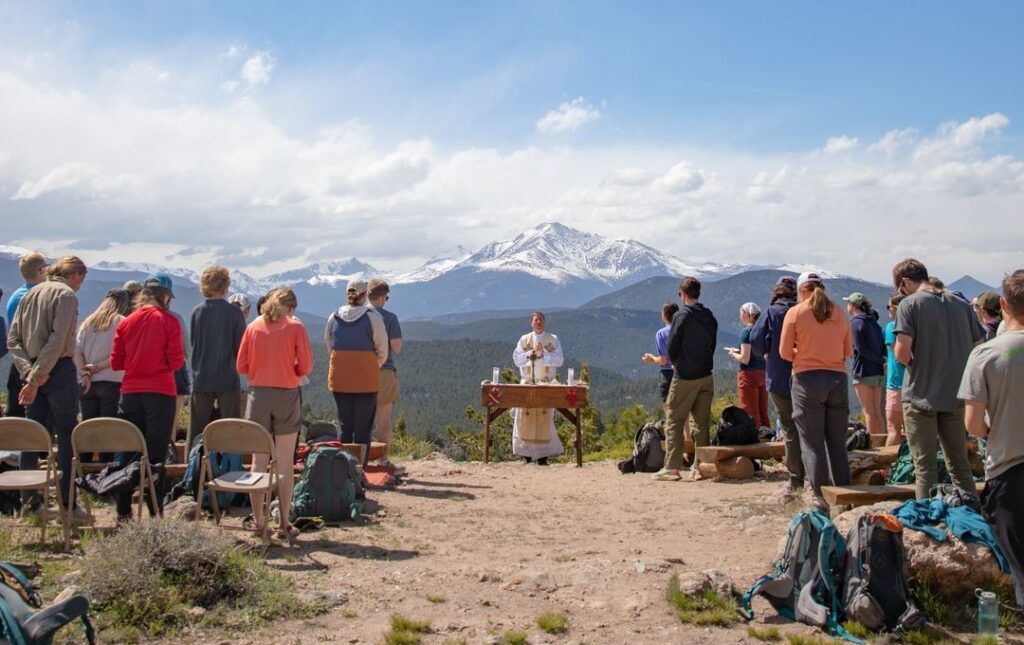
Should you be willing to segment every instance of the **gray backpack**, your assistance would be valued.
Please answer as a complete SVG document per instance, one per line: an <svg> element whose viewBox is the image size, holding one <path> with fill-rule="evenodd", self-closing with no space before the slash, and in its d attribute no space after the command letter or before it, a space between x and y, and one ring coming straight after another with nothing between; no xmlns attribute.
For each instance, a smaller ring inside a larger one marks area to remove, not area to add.
<svg viewBox="0 0 1024 645"><path fill-rule="evenodd" d="M748 620L753 618L751 602L754 595L762 595L783 617L825 629L830 634L858 644L864 641L849 634L840 623L842 616L841 590L839 585L843 573L842 562L845 550L845 540L827 514L815 509L810 511L798 513L791 524L782 557L776 562L773 572L756 580L743 596L741 612Z"/></svg>
<svg viewBox="0 0 1024 645"><path fill-rule="evenodd" d="M899 633L922 626L927 618L911 601L907 578L901 523L895 516L884 514L869 514L860 517L847 536L847 550L843 584L845 613L847 618L859 622L872 631L884 630Z"/></svg>

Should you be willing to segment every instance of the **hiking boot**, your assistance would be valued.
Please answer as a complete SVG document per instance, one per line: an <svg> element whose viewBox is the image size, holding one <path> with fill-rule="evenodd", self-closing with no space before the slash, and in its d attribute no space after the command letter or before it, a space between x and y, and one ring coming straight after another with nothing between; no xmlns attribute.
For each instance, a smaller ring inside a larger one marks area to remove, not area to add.
<svg viewBox="0 0 1024 645"><path fill-rule="evenodd" d="M652 476L652 479L659 481L680 481L682 478L678 471L675 471L663 468Z"/></svg>

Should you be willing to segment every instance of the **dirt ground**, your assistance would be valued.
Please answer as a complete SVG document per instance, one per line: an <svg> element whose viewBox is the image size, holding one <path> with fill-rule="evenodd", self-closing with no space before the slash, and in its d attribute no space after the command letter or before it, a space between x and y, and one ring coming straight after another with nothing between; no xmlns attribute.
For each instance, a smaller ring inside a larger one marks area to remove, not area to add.
<svg viewBox="0 0 1024 645"><path fill-rule="evenodd" d="M437 461L410 462L406 482L394 490L368 493L377 510L369 524L302 534L296 548L273 547L268 555L272 565L294 577L302 595L326 594L339 605L314 621L289 623L242 636L238 643L381 643L392 613L432 623L423 643L488 643L509 630L526 630L530 643L752 643L743 624L730 628L697 628L680 623L664 597L671 573L718 568L728 574L740 591L768 569L797 505L782 506L777 494L784 478L780 471L743 482L653 482L647 474L621 475L612 462L586 464L581 470L567 463L545 467L515 463L490 464ZM554 611L568 614L568 632L554 637L536 626L539 615ZM813 629L779 620L763 601L757 601L758 623L779 624L783 632L810 633Z"/></svg>

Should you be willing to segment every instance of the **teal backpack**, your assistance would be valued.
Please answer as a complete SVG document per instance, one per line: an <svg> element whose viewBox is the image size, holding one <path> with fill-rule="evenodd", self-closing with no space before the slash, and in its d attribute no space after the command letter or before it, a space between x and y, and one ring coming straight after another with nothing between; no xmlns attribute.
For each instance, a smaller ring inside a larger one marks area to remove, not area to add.
<svg viewBox="0 0 1024 645"><path fill-rule="evenodd" d="M743 596L741 613L749 620L753 618L751 603L753 596L762 595L783 617L826 629L830 635L841 637L853 643L864 643L861 639L852 636L841 626L842 606L843 561L847 543L826 513L815 509L810 511L798 513L791 524L782 557L777 561L772 572L756 580Z"/></svg>
<svg viewBox="0 0 1024 645"><path fill-rule="evenodd" d="M313 449L307 457L303 471L294 491L291 513L294 522L296 518L319 518L327 523L358 519L362 511L361 501L365 496L361 478L357 470L358 460L342 448L322 446Z"/></svg>
<svg viewBox="0 0 1024 645"><path fill-rule="evenodd" d="M57 631L76 619L80 619L84 627L87 640L91 645L95 644L95 635L88 616L89 601L82 595L74 595L59 603L43 608L34 587L22 571L8 562L0 562L0 643L14 645L50 645Z"/></svg>

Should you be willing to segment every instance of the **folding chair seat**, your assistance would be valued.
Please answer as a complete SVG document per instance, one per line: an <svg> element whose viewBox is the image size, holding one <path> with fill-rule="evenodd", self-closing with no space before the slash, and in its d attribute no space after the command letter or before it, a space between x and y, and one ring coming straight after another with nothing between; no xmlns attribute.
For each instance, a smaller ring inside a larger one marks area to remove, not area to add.
<svg viewBox="0 0 1024 645"><path fill-rule="evenodd" d="M92 453L139 453L140 476L138 486L139 495L137 513L138 518L142 518L145 497L148 491L153 509L160 509L157 499L154 478L144 437L138 427L132 423L123 419L110 417L98 417L79 423L72 432L73 459L72 466L74 479L85 476L83 457L90 457ZM83 499L90 518L92 517L91 503L88 494ZM73 487L72 503L77 497L77 488Z"/></svg>
<svg viewBox="0 0 1024 645"><path fill-rule="evenodd" d="M0 450L11 451L41 452L46 455L45 467L41 469L7 471L0 474L0 491L29 490L41 491L42 495L40 540L45 545L47 524L50 517L55 516L61 526L66 548L69 541L69 524L59 485L61 472L57 470L51 435L47 429L37 422L29 419L10 417L0 418ZM48 500L52 497L55 501L56 512L50 513Z"/></svg>
<svg viewBox="0 0 1024 645"><path fill-rule="evenodd" d="M216 523L220 523L221 515L216 493L223 492L248 494L265 490L264 517L269 519L272 493L276 490L279 476L278 467L274 455L274 440L268 431L255 422L239 419L219 419L207 425L203 433L204 443L197 502L201 502L203 491L210 491L210 503ZM269 459L267 472L254 473L246 470L232 471L214 477L209 457L210 452L231 453L246 455L267 455ZM270 540L265 531L263 538L266 544ZM240 478L247 478L246 482L240 482Z"/></svg>

